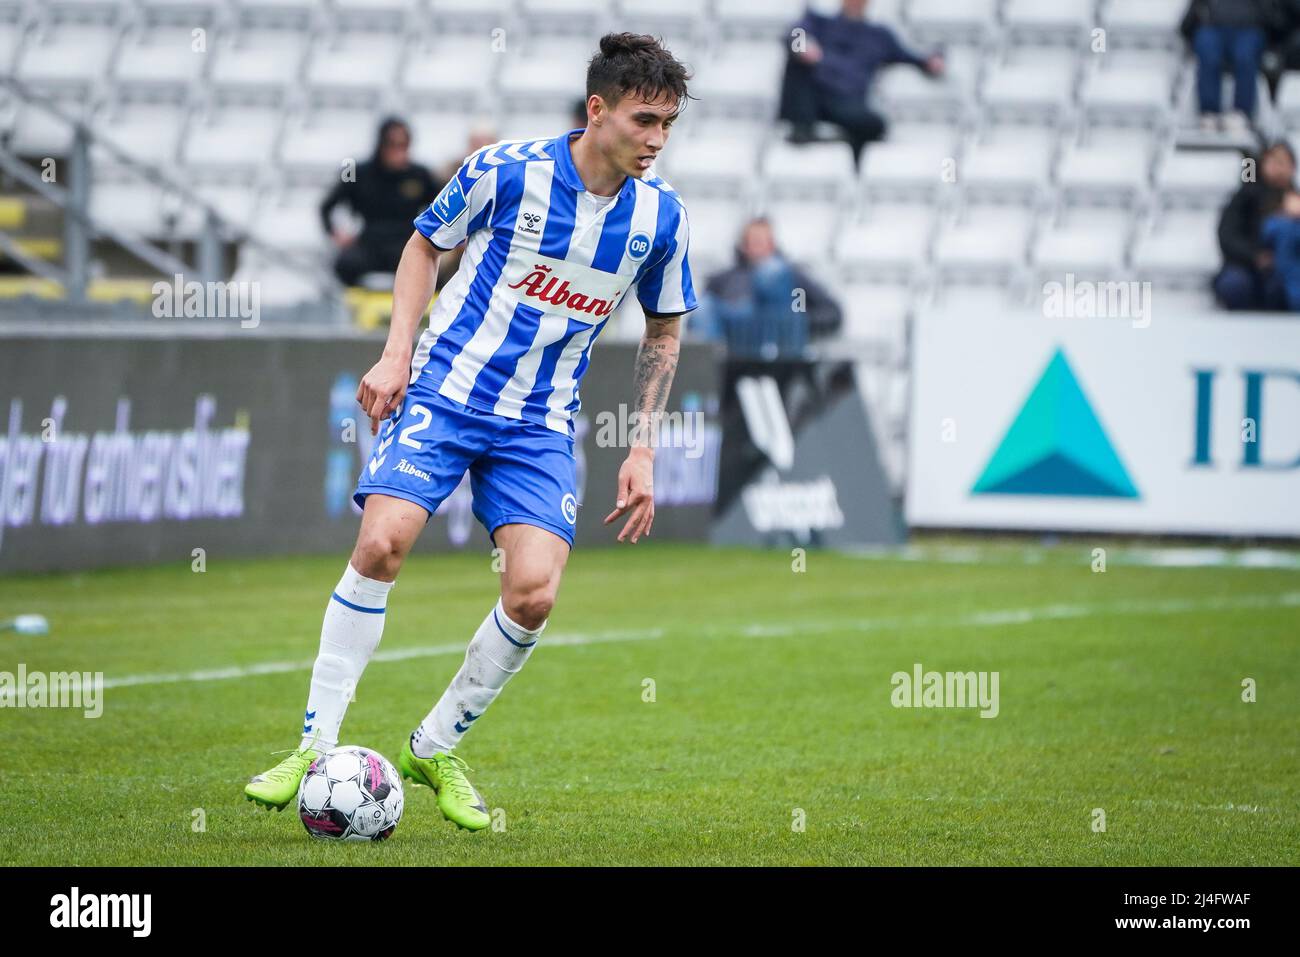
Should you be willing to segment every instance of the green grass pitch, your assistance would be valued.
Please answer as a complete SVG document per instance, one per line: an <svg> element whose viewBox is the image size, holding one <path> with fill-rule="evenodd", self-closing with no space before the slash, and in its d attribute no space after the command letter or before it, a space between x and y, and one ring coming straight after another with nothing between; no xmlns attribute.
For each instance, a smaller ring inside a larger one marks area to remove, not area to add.
<svg viewBox="0 0 1300 957"><path fill-rule="evenodd" d="M341 845L311 841L293 812L265 813L242 799L245 778L276 761L269 752L295 746L323 609L344 556L234 562L210 556L206 573L178 565L0 580L0 616L44 612L53 626L47 637L0 634L0 671L102 671L108 684L100 718L65 709L0 709L0 863L62 865L391 864L1300 865L1300 573L1281 569L1090 566L1090 547L1062 545L1027 563L1018 547L985 546L967 563L808 552L806 571L793 572L791 554L654 543L574 552L542 646L460 748L501 829L463 833L439 817L432 793L408 784L404 819L388 843ZM392 758L459 665L466 642L497 596L488 555L414 557L393 592L381 653L362 679L342 737ZM990 720L971 710L893 707L891 676L920 662L926 670L999 672L1000 714ZM1257 702L1242 702L1244 678L1256 681Z"/></svg>

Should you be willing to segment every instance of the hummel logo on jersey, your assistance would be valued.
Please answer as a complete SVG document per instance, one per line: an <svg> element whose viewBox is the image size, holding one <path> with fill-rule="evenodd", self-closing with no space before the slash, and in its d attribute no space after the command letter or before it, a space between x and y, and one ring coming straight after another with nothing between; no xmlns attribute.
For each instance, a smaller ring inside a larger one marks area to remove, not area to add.
<svg viewBox="0 0 1300 957"><path fill-rule="evenodd" d="M596 316L606 316L612 312L622 290L618 291L611 299L593 298L571 289L567 279L557 285L558 277L551 274L552 268L544 264L535 264L532 271L518 282L509 284L509 288L516 289L522 288L525 296L553 305Z"/></svg>
<svg viewBox="0 0 1300 957"><path fill-rule="evenodd" d="M521 217L525 224L519 228L524 232L536 235L541 235L541 231L537 227L542 218L540 214L532 213L523 213Z"/></svg>
<svg viewBox="0 0 1300 957"><path fill-rule="evenodd" d="M413 476L427 482L431 480L430 473L416 468L403 457L395 467L395 471Z"/></svg>

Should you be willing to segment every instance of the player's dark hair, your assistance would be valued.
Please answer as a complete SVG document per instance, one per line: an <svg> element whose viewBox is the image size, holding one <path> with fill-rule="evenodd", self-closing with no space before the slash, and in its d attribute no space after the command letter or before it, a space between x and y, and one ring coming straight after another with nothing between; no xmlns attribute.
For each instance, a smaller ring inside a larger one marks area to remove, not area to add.
<svg viewBox="0 0 1300 957"><path fill-rule="evenodd" d="M600 39L600 51L591 59L587 73L586 96L599 95L613 108L624 95L633 94L647 101L654 102L666 96L675 99L680 110L690 98L686 85L692 74L686 66L675 59L658 38L630 33L608 33Z"/></svg>

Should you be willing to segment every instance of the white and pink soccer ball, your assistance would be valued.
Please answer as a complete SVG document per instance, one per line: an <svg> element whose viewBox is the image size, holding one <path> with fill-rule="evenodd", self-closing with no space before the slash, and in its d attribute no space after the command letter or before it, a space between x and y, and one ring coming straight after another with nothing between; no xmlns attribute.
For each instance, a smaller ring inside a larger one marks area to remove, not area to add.
<svg viewBox="0 0 1300 957"><path fill-rule="evenodd" d="M298 793L299 815L310 836L328 840L379 841L391 836L402 816L404 798L400 776L390 762L377 752L358 746L337 747L316 759L301 780Z"/></svg>

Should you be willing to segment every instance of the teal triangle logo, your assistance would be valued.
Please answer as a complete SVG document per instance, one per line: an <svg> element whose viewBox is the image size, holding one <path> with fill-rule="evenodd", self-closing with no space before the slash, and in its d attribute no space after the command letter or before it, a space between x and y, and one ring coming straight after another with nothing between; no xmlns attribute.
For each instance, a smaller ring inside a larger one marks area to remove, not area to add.
<svg viewBox="0 0 1300 957"><path fill-rule="evenodd" d="M975 494L1048 495L1095 497L1139 498L1139 494L1075 377L1063 351L1058 348L971 491Z"/></svg>

